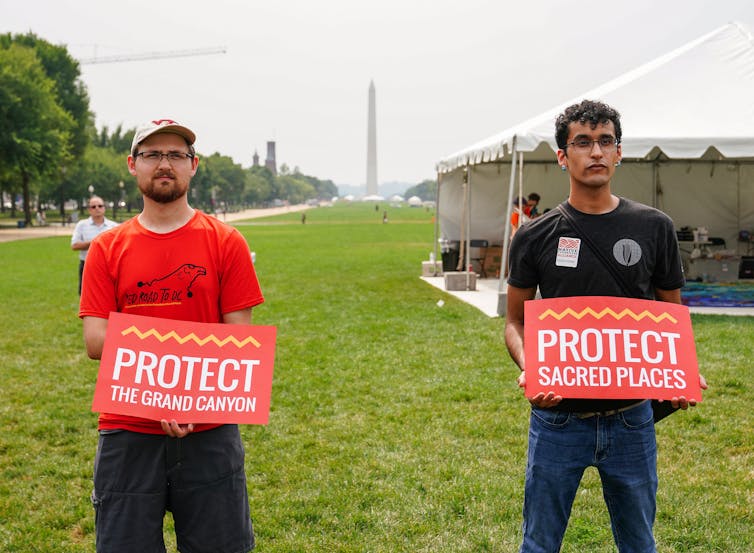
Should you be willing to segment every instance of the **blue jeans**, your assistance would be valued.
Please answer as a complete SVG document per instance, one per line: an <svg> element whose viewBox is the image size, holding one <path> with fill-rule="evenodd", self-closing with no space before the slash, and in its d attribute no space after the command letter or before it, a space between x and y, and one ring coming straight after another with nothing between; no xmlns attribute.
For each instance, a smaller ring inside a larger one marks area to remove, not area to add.
<svg viewBox="0 0 754 553"><path fill-rule="evenodd" d="M653 531L656 509L657 474L656 465L656 444L651 402L645 402L639 406L611 416L597 416L581 419L571 413L532 408L530 419L529 442L523 513L523 541L519 553L557 553L560 549L574 499L585 469L590 466L597 467L602 482L603 494L610 516L613 535L620 553L656 553Z"/></svg>

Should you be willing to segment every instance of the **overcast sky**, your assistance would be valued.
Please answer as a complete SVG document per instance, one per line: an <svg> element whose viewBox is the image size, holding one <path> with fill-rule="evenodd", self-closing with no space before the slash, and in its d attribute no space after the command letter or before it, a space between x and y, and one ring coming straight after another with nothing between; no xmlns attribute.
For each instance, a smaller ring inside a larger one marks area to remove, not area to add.
<svg viewBox="0 0 754 553"><path fill-rule="evenodd" d="M754 29L754 3L750 0L666 0L595 1L377 0L188 0L176 1L132 0L0 0L0 32L32 32L55 44L65 44L76 59L109 56L226 47L226 53L220 55L81 65L97 127L133 127L147 119L172 118L196 130L198 152L207 155L218 151L249 167L255 149L264 161L267 140L276 140L278 165L285 163L303 172L342 185L364 186L366 179L367 100L370 79L375 81L377 106L378 182L402 181L413 184L434 176L434 163L449 154L537 114L734 20Z"/></svg>

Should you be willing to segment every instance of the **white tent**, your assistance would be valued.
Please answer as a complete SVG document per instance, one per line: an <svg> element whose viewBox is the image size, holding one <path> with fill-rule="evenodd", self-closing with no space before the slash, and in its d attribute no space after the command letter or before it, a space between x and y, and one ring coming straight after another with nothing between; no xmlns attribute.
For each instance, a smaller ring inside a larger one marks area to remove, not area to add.
<svg viewBox="0 0 754 553"><path fill-rule="evenodd" d="M706 226L712 236L725 238L728 249L736 249L739 230L754 230L754 35L740 23L730 23L646 64L531 119L438 161L438 238L453 240L485 239L507 250L511 201L520 189L525 196L534 191L541 195L540 212L561 202L568 194L568 177L557 167L554 120L568 106L585 98L604 101L621 112L623 164L617 170L611 187L615 193L661 209L673 219L677 228Z"/></svg>

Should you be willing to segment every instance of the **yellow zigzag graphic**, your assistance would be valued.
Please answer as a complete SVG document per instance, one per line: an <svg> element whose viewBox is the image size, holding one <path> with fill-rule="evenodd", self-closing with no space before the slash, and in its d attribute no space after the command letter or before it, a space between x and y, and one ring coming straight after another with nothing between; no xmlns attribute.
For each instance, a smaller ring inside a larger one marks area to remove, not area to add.
<svg viewBox="0 0 754 553"><path fill-rule="evenodd" d="M609 315L618 320L626 317L630 317L639 322L642 318L649 318L658 323L665 319L676 325L678 321L665 311L661 316L657 316L646 310L638 314L627 308L618 313L610 308L606 308L599 312L597 312L591 308L587 307L578 313L569 307L559 314L549 308L538 317L540 321L550 316L558 320L562 320L565 316L570 315L577 319L581 319L587 315L593 315L597 320Z"/></svg>
<svg viewBox="0 0 754 553"><path fill-rule="evenodd" d="M258 348L262 346L257 340L250 336L241 341L237 339L232 335L222 340L211 334L203 339L200 338L192 332L183 338L174 331L171 331L163 336L153 328L143 333L134 325L122 331L122 335L135 334L143 340L152 335L162 343L171 338L182 344L191 340L201 346L211 341L220 347L223 347L229 343L235 344L239 349L250 343Z"/></svg>

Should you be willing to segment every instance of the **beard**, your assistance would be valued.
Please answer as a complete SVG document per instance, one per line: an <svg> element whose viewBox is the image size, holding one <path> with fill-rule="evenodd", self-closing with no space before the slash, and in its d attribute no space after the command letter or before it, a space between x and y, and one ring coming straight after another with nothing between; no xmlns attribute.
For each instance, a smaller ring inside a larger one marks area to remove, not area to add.
<svg viewBox="0 0 754 553"><path fill-rule="evenodd" d="M156 202L166 204L181 198L186 195L188 188L188 183L179 178L171 171L160 171L154 175L146 182L139 183L139 189L144 196ZM156 184L161 177L169 177L173 181L169 184Z"/></svg>

